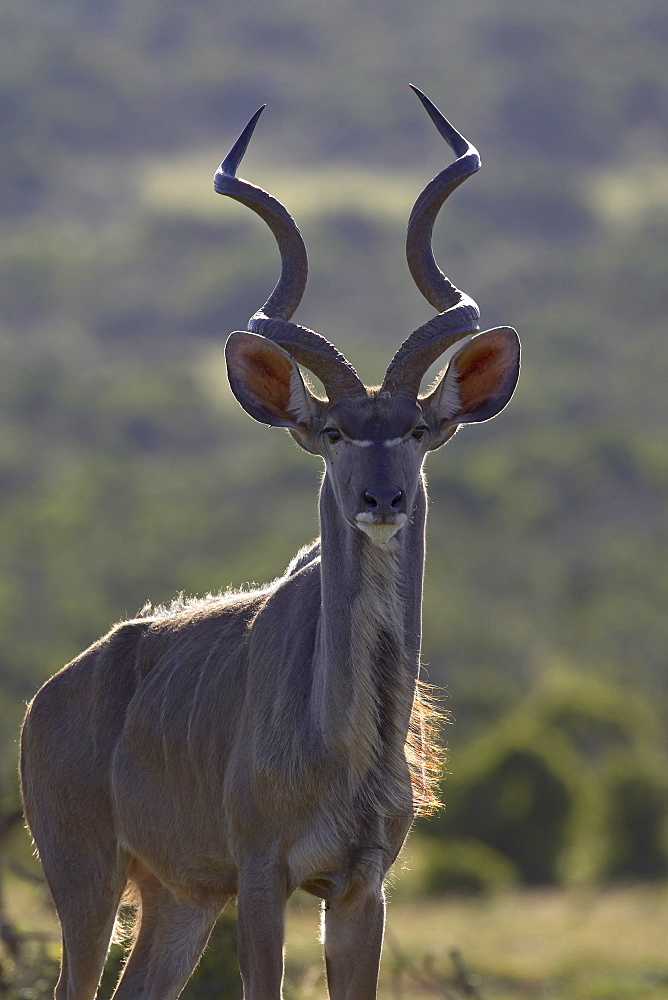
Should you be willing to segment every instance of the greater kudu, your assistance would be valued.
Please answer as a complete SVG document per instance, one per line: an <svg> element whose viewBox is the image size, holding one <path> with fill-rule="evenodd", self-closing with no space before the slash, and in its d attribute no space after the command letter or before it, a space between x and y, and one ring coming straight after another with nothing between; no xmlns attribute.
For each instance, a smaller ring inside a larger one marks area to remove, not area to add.
<svg viewBox="0 0 668 1000"><path fill-rule="evenodd" d="M238 401L256 421L287 428L299 445L326 463L319 501L321 538L298 554L280 579L264 588L176 604L121 623L48 682L30 705L22 736L22 779L26 814L62 924L63 954L57 1000L90 1000L96 992L120 901L130 886L139 907L134 947L115 994L116 1000L177 998L200 956L216 919L230 898L238 898L239 955L246 1000L277 1000L281 993L284 909L287 897L299 887L323 899L327 977L332 1000L366 1000L375 996L384 922L383 881L406 836L417 808L431 799L425 702L418 683L426 500L422 468L425 455L448 441L461 424L486 420L501 411L513 393L519 370L519 342L514 330L501 327L476 336L460 349L427 395L418 395L425 371L449 346L478 330L478 307L441 273L431 253L431 227L448 194L480 167L478 153L417 90L431 118L458 158L426 186L412 210L406 248L412 278L439 314L411 334L393 357L380 388L366 388L340 353L318 334L289 322L304 290L307 272L305 245L291 216L272 196L235 176L260 112L253 118L215 175L215 190L245 204L264 219L277 239L282 259L281 277L267 302L250 320L248 332L233 332L226 345L230 384ZM328 396L319 399L304 382L298 364L315 373Z"/></svg>

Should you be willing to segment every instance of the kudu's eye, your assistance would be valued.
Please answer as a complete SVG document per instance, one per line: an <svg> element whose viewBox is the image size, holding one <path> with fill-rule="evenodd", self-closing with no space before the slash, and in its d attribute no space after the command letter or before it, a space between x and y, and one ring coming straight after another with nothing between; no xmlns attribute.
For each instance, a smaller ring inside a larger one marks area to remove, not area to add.
<svg viewBox="0 0 668 1000"><path fill-rule="evenodd" d="M331 444L341 440L341 434L336 427L326 427L323 432L323 433Z"/></svg>
<svg viewBox="0 0 668 1000"><path fill-rule="evenodd" d="M420 425L415 427L411 435L414 440L420 441L428 431L428 427L425 425Z"/></svg>

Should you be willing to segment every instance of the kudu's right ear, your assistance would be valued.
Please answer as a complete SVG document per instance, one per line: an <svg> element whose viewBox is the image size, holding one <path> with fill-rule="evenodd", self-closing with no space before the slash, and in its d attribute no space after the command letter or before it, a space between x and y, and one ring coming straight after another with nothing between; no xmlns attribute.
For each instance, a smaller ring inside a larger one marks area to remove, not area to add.
<svg viewBox="0 0 668 1000"><path fill-rule="evenodd" d="M225 348L229 382L233 393L243 408L255 419L265 424L289 428L301 445L301 436L310 430L314 414L315 400L305 385L298 367L289 354L273 342L253 333L237 331L231 334Z"/></svg>

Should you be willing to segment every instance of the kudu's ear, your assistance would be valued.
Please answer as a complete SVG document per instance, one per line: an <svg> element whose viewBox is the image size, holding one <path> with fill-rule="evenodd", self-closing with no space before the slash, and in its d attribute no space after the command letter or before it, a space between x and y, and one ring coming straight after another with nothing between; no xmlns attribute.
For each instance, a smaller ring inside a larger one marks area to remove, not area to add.
<svg viewBox="0 0 668 1000"><path fill-rule="evenodd" d="M274 343L256 334L238 331L231 334L225 348L229 382L233 393L243 408L255 419L266 424L289 428L301 444L300 435L309 431L311 424L315 400L305 385L297 365L285 350Z"/></svg>
<svg viewBox="0 0 668 1000"><path fill-rule="evenodd" d="M434 390L420 401L426 414L436 429L436 438L431 448L436 448L446 442L460 424L485 421L495 416L506 406L513 394L519 376L520 356L520 342L515 330L507 326L490 330L476 336L455 354Z"/></svg>

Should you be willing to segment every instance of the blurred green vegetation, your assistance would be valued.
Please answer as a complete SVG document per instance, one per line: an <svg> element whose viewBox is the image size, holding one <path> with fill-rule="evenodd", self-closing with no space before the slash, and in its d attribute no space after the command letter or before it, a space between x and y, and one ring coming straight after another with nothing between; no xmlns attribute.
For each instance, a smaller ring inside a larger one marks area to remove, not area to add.
<svg viewBox="0 0 668 1000"><path fill-rule="evenodd" d="M258 219L210 191L216 165L258 104L270 103L241 172L285 201L304 231L312 264L309 286L297 319L334 340L368 381L378 380L397 345L431 313L410 280L403 256L405 225L414 197L450 156L406 85L410 79L425 89L482 151L484 169L449 201L435 232L436 257L449 275L480 302L485 327L510 322L524 340L523 376L511 407L497 422L463 433L428 462L431 508L426 586L424 656L429 681L447 686L452 751L443 792L446 809L422 828L424 890L487 889L504 884L664 878L668 871L668 771L666 757L666 651L668 647L668 421L665 254L668 232L666 162L668 12L659 0L545 4L489 0L466 3L276 0L270 3L152 0L102 5L92 0L25 0L0 6L0 218L0 769L9 800L14 798L15 745L24 703L48 675L143 602L276 577L299 546L315 536L318 468L281 433L252 423L236 406L226 387L222 345L266 298L279 271L275 244Z"/></svg>
<svg viewBox="0 0 668 1000"><path fill-rule="evenodd" d="M661 714L646 698L625 685L555 665L545 670L534 688L465 747L454 752L442 795L447 808L428 823L420 823L421 833L430 841L431 865L424 866L424 888L430 892L461 888L485 892L514 882L527 885L555 884L580 885L599 881L658 879L668 876L668 780Z"/></svg>

